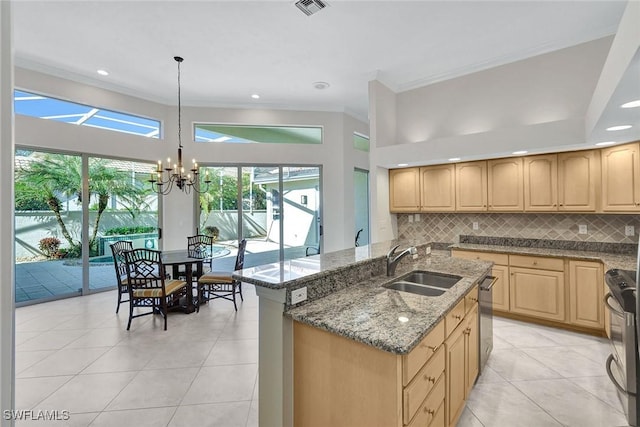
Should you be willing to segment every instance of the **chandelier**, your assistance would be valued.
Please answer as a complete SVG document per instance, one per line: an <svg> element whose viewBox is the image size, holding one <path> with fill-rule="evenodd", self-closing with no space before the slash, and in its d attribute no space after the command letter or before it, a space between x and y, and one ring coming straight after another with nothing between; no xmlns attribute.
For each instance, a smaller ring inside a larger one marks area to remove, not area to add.
<svg viewBox="0 0 640 427"><path fill-rule="evenodd" d="M200 184L198 165L193 158L191 169L185 174L182 158L181 125L181 103L180 80L180 65L183 60L183 57L175 56L174 59L177 62L178 72L178 156L177 163L171 164L171 159L167 157L167 162L164 166L162 160L159 160L155 172L152 173L149 180L152 190L159 194L165 195L170 193L174 185L185 193L189 194L193 190L198 193L206 192L211 182L208 171L206 171L204 179L204 187Z"/></svg>

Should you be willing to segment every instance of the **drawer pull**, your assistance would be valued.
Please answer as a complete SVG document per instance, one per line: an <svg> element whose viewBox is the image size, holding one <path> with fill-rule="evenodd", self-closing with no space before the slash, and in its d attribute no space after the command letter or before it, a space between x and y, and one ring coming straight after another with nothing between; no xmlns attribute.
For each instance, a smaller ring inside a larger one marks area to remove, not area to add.
<svg viewBox="0 0 640 427"><path fill-rule="evenodd" d="M537 261L533 261L533 265L537 265L538 264Z"/></svg>
<svg viewBox="0 0 640 427"><path fill-rule="evenodd" d="M436 379L437 378L429 376L426 374L425 373L423 377L424 379L424 380L429 382L434 383Z"/></svg>
<svg viewBox="0 0 640 427"><path fill-rule="evenodd" d="M476 302L478 302L478 299L474 297L470 298L471 301L475 303Z"/></svg>
<svg viewBox="0 0 640 427"><path fill-rule="evenodd" d="M429 348L434 353L438 350L439 346L427 346L427 348Z"/></svg>
<svg viewBox="0 0 640 427"><path fill-rule="evenodd" d="M428 407L424 407L424 412L432 416L435 414L435 410L427 408Z"/></svg>
<svg viewBox="0 0 640 427"><path fill-rule="evenodd" d="M462 316L460 315L453 315L452 317L457 320L461 320L462 318Z"/></svg>

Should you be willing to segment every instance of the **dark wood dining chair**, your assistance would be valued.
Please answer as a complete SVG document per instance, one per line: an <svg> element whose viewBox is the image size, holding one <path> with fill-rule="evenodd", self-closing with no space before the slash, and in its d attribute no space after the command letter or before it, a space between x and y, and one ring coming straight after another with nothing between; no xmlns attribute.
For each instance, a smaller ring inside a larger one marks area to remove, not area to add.
<svg viewBox="0 0 640 427"><path fill-rule="evenodd" d="M232 278L233 271L212 271L202 275L198 280L197 286L198 288L198 303L197 312L202 302L220 298L228 300L233 302L235 310L237 311L236 294L239 293L241 300L243 300L242 289L242 283ZM234 271L239 270L243 268L246 245L246 238L239 242Z"/></svg>
<svg viewBox="0 0 640 427"><path fill-rule="evenodd" d="M203 265L208 265L208 272L212 269L213 237L206 235L198 234L196 235L187 237L188 242L187 247L189 257L204 259Z"/></svg>
<svg viewBox="0 0 640 427"><path fill-rule="evenodd" d="M123 299L124 294L128 297L129 293L127 272L124 254L125 251L129 251L133 249L133 243L130 241L123 240L121 241L117 241L111 244L110 245L116 274L118 291L118 299L116 313L118 313L121 302L128 302L128 299L124 300Z"/></svg>
<svg viewBox="0 0 640 427"><path fill-rule="evenodd" d="M180 297L186 297L186 292L191 290L186 281L175 279L166 279L160 251L145 249L135 249L124 252L128 278L130 302L129 318L127 330L129 330L133 318L156 313L162 314L164 321L164 330L167 330L167 313L169 305L177 303ZM151 308L151 311L133 315L134 307L145 308Z"/></svg>

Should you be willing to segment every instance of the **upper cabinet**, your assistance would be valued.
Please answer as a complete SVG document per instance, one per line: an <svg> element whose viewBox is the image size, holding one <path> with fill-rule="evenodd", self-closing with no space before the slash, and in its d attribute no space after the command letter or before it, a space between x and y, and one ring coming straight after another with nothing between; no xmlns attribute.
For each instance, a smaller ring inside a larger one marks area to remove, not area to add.
<svg viewBox="0 0 640 427"><path fill-rule="evenodd" d="M524 211L540 211L544 212L557 211L557 192L558 188L557 179L557 154L549 154L551 155L530 156L523 158L524 180Z"/></svg>
<svg viewBox="0 0 640 427"><path fill-rule="evenodd" d="M459 163L455 165L456 177L456 211L487 211L487 161L479 161L477 162Z"/></svg>
<svg viewBox="0 0 640 427"><path fill-rule="evenodd" d="M601 150L602 172L602 210L608 212L631 211L640 211L640 143L613 147Z"/></svg>
<svg viewBox="0 0 640 427"><path fill-rule="evenodd" d="M597 208L597 198L600 182L600 158L598 150L589 150L585 151L578 151L558 154L558 211L583 212L594 212Z"/></svg>
<svg viewBox="0 0 640 427"><path fill-rule="evenodd" d="M640 213L640 141L599 150L586 150L553 154L506 158L450 164L390 170L390 212L613 212Z"/></svg>
<svg viewBox="0 0 640 427"><path fill-rule="evenodd" d="M488 176L488 211L523 211L523 162L522 158L505 158L503 159L491 160L487 162Z"/></svg>
<svg viewBox="0 0 640 427"><path fill-rule="evenodd" d="M447 164L420 168L420 180L421 192L420 203L422 211L440 212L455 211L455 164Z"/></svg>
<svg viewBox="0 0 640 427"><path fill-rule="evenodd" d="M389 203L391 212L419 212L420 201L419 168L406 168L404 169L395 169L389 170L390 199Z"/></svg>

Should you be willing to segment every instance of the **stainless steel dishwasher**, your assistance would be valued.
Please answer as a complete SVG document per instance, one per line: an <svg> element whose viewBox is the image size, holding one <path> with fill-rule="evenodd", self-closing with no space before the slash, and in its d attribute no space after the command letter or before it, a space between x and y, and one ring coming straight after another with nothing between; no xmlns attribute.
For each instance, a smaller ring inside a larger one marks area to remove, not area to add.
<svg viewBox="0 0 640 427"><path fill-rule="evenodd" d="M479 350L480 358L479 371L482 372L489 356L493 348L493 314L492 303L493 305L492 289L497 279L495 276L486 276L479 283L479 318L480 329Z"/></svg>

